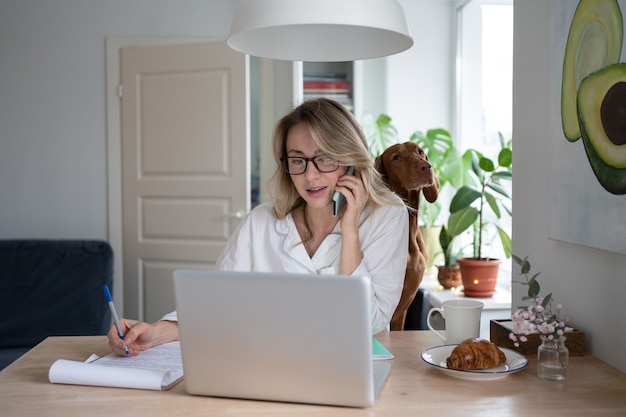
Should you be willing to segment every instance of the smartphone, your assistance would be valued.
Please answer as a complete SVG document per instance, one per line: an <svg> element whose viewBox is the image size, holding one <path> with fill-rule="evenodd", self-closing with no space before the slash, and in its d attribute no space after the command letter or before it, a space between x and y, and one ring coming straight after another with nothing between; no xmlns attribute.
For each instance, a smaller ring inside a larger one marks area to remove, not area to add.
<svg viewBox="0 0 626 417"><path fill-rule="evenodd" d="M335 217L339 214L346 202L344 195L337 191L333 194L333 216L336 216ZM347 175L353 175L355 171L355 167L354 166L350 166L346 172Z"/></svg>

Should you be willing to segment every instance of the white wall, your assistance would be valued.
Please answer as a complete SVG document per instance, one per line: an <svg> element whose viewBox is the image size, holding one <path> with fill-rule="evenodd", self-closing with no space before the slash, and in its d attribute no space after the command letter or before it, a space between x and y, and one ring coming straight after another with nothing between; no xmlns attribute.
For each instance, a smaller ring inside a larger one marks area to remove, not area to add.
<svg viewBox="0 0 626 417"><path fill-rule="evenodd" d="M546 142L554 120L560 121L560 116L552 114L550 77L551 71L550 34L549 30L552 0L517 0L514 4L514 70L513 93L513 131L515 164L513 186L513 252L521 256L529 255L533 271L542 272L540 279L544 294L552 291L558 303L563 304L565 315L570 317L572 324L586 332L587 346L594 355L626 372L626 304L624 300L626 293L626 255L607 252L548 239L549 222L551 217L548 181L551 157ZM525 287L513 285L513 304L522 297Z"/></svg>
<svg viewBox="0 0 626 417"><path fill-rule="evenodd" d="M387 98L387 113L392 119L393 124L398 128L400 140L408 140L411 134L417 130L425 131L432 128L443 128L451 131L453 118L454 46L455 37L454 30L455 6L452 0L400 0L406 14L410 29L414 38L414 46L406 51L387 58L388 91Z"/></svg>
<svg viewBox="0 0 626 417"><path fill-rule="evenodd" d="M105 37L193 37L222 38L227 35L236 0L186 0L182 2L163 0L57 0L44 2L4 0L0 4L0 155L0 237L99 238L107 238L106 150ZM409 51L389 58L386 69L389 75L389 94L384 100L403 138L415 131L436 127L450 128L452 60L451 5L450 0L403 0L416 43ZM385 110L372 104L372 111Z"/></svg>
<svg viewBox="0 0 626 417"><path fill-rule="evenodd" d="M232 0L189 0L181 1L159 0L61 0L47 1L2 0L0 8L0 238L22 237L71 238L107 238L107 203L105 79L105 38L109 36L155 36L220 38L227 35L236 2Z"/></svg>

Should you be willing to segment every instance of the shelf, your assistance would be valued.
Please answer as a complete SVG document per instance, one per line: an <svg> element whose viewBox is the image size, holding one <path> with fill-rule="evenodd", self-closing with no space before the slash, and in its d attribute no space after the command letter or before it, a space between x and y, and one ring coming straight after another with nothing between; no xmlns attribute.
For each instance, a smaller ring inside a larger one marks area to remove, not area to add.
<svg viewBox="0 0 626 417"><path fill-rule="evenodd" d="M360 62L294 62L294 102L299 103L310 98L324 97L335 100L342 104L355 115L360 114L361 108L361 103L360 99L362 87L361 76L362 71Z"/></svg>

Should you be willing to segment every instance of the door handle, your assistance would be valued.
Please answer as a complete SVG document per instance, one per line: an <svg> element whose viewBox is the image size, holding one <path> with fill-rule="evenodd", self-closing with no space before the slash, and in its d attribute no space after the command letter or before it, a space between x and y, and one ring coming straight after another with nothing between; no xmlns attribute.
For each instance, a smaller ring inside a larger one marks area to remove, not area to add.
<svg viewBox="0 0 626 417"><path fill-rule="evenodd" d="M239 210L239 211L232 212L228 213L225 214L224 217L234 219L241 219L245 216L244 211Z"/></svg>

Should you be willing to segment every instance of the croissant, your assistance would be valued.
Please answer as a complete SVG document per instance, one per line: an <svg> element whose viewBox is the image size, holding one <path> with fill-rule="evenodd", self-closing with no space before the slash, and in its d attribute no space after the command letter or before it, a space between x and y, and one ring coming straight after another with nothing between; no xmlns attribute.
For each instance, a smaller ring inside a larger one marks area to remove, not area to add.
<svg viewBox="0 0 626 417"><path fill-rule="evenodd" d="M506 357L502 351L493 343L487 340L481 339L467 339L462 342L452 350L451 354L446 360L447 368L458 370L475 370L491 368L499 365L506 361Z"/></svg>

